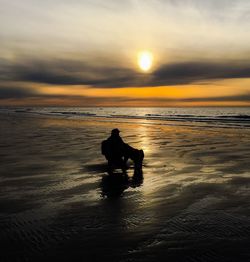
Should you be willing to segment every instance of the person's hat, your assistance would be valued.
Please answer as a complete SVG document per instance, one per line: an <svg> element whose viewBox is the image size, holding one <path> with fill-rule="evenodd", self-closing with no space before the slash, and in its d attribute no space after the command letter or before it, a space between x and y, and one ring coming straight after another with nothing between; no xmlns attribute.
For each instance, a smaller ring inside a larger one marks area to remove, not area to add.
<svg viewBox="0 0 250 262"><path fill-rule="evenodd" d="M118 135L120 132L120 130L116 128L112 130L111 133L111 134Z"/></svg>

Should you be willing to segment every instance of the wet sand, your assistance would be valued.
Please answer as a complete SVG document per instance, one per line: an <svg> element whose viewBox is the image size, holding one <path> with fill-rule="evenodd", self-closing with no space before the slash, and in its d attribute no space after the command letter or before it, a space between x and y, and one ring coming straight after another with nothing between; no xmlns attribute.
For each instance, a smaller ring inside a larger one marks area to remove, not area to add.
<svg viewBox="0 0 250 262"><path fill-rule="evenodd" d="M1 115L0 159L1 163L0 182L0 261L139 261L147 262L156 261L250 261L250 192L249 188L250 176L250 129L230 128L188 127L177 125L166 126L158 124L152 125L138 120L128 123L89 120L73 120L46 118L22 117ZM132 167L128 171L128 177L122 177L119 173L114 177L107 177L105 160L100 151L100 144L109 134L111 129L116 127L121 128L123 140L135 147L144 149L145 155L142 178L134 177Z"/></svg>

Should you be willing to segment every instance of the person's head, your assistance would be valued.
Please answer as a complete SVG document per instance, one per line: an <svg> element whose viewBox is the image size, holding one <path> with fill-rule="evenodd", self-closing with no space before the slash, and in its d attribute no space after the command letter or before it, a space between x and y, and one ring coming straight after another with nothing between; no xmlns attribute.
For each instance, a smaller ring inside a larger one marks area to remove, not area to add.
<svg viewBox="0 0 250 262"><path fill-rule="evenodd" d="M119 136L120 130L116 128L112 130L111 133L112 136Z"/></svg>

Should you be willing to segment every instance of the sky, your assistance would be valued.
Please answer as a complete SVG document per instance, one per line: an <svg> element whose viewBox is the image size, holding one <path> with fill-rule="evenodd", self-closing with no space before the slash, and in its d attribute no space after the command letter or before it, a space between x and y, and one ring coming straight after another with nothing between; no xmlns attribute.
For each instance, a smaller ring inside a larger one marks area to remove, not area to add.
<svg viewBox="0 0 250 262"><path fill-rule="evenodd" d="M123 0L11 0L0 0L0 105L23 106L250 106L250 0ZM153 58L152 66L148 72L144 72L138 65L138 54L143 51L151 52Z"/></svg>

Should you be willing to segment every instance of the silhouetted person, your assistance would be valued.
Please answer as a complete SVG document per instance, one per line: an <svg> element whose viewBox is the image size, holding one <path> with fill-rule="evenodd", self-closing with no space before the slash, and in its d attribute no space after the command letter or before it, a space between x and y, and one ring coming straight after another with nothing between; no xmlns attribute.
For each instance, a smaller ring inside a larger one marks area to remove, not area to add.
<svg viewBox="0 0 250 262"><path fill-rule="evenodd" d="M116 167L121 167L124 172L125 172L126 168L126 164L124 160L124 156L125 144L119 134L120 133L119 129L116 128L111 131L111 136L106 140L102 142L102 153L108 161L108 166L109 172L113 172L111 171Z"/></svg>
<svg viewBox="0 0 250 262"><path fill-rule="evenodd" d="M119 134L120 133L119 129L116 128L111 131L111 136L106 140L102 142L102 153L108 161L108 172L112 174L113 169L117 167L122 169L124 173L126 170L126 163L129 158L134 161L134 170L139 173L141 172L143 159L144 158L144 154L143 150L138 150L123 142L123 141Z"/></svg>

